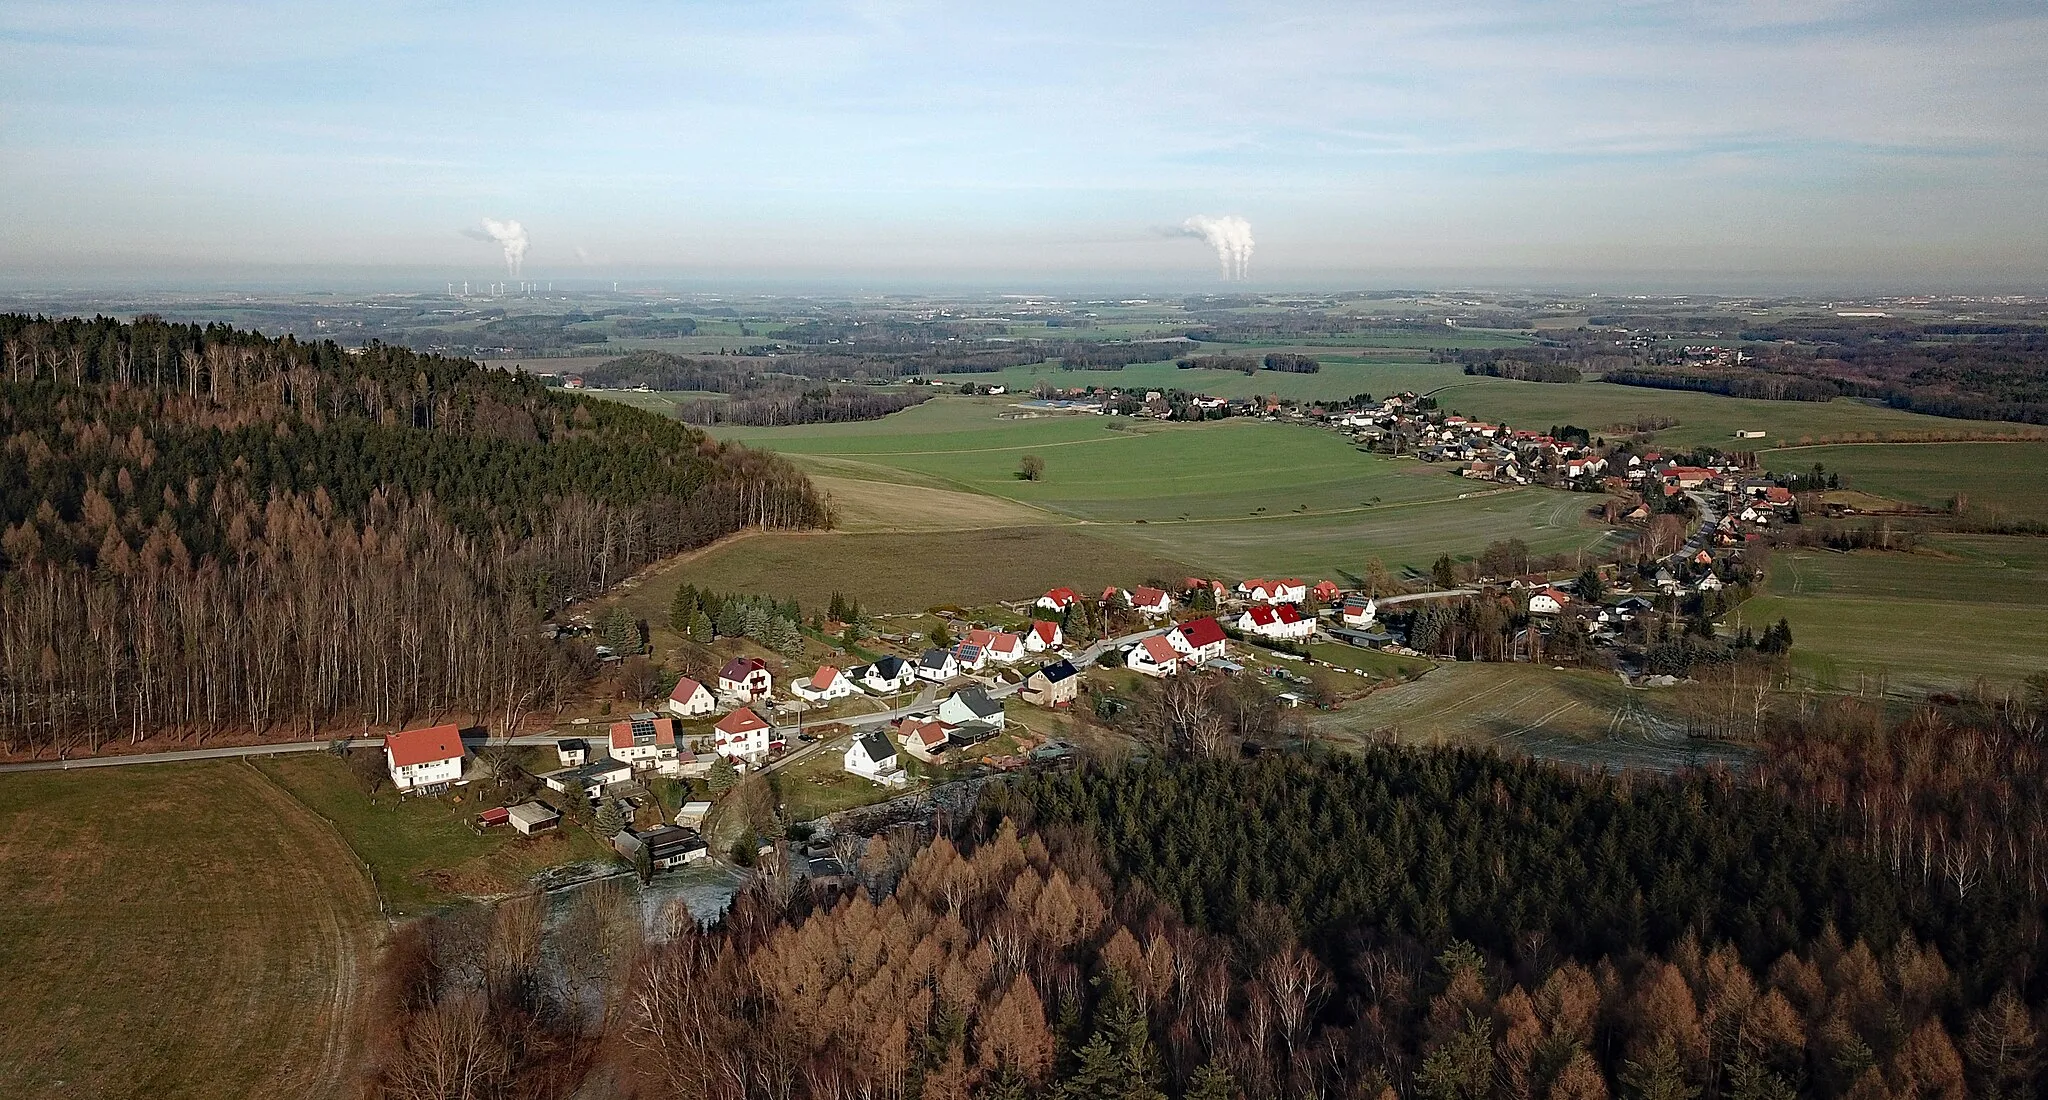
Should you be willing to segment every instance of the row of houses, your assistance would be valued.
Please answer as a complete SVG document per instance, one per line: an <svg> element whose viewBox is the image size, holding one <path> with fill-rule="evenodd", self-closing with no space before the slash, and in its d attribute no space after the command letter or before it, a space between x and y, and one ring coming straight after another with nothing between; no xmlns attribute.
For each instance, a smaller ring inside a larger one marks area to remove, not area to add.
<svg viewBox="0 0 2048 1100"><path fill-rule="evenodd" d="M980 744L998 735L1007 724L1003 704L978 685L962 689L941 702L935 711L904 716L886 728L870 730L855 736L843 755L843 770L886 786L901 786L909 781L901 760L904 755L930 764L948 750ZM1060 661L1069 676L1075 675L1070 662ZM1047 672L1041 669L1034 678Z"/></svg>

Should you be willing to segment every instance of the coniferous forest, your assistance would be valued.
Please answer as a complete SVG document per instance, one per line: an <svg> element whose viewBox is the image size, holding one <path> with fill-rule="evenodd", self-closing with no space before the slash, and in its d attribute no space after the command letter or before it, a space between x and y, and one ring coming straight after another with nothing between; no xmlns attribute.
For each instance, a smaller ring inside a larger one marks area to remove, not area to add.
<svg viewBox="0 0 2048 1100"><path fill-rule="evenodd" d="M158 321L52 320L0 315L0 740L9 748L89 745L107 737L293 726L310 733L341 719L383 724L454 714L509 724L579 678L574 655L542 638L541 620L570 601L602 591L645 563L748 526L807 527L828 521L820 499L804 477L776 457L717 442L666 417L550 390L529 378L390 347L355 349Z"/></svg>

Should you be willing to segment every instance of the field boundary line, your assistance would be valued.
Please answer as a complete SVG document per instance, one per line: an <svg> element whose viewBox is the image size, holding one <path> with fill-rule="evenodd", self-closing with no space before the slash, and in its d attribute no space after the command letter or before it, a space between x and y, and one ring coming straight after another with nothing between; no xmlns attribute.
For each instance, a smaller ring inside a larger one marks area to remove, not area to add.
<svg viewBox="0 0 2048 1100"><path fill-rule="evenodd" d="M379 915L388 926L395 924L390 915L390 911L374 868L351 843L335 821L318 811L254 763L254 758L242 757L243 762L271 788L324 824L366 874L378 904Z"/></svg>

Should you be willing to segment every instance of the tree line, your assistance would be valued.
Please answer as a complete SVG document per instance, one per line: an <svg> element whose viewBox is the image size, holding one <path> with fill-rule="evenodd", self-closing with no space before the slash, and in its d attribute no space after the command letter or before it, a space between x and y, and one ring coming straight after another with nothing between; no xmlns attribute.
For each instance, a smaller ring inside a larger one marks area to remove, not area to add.
<svg viewBox="0 0 2048 1100"><path fill-rule="evenodd" d="M552 704L581 671L581 655L540 638L540 621L567 603L605 590L646 563L748 526L811 527L829 520L810 482L777 457L718 443L668 418L551 390L528 378L394 348L344 349L209 327L0 316L0 455L0 726L8 748L41 748L170 730L199 735L223 729L394 723L455 713L512 724L531 707Z"/></svg>

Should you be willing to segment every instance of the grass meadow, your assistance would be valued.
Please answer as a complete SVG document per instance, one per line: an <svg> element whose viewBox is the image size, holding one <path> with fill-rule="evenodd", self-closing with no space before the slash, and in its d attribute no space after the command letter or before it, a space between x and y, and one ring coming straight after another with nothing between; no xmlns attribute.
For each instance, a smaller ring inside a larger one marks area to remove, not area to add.
<svg viewBox="0 0 2048 1100"><path fill-rule="evenodd" d="M214 762L0 775L0 979L0 1093L46 1099L144 1097L154 1100L238 1096L353 1097L363 1024L360 988L376 941L376 906L369 879L331 828L243 762Z"/></svg>
<svg viewBox="0 0 2048 1100"><path fill-rule="evenodd" d="M1943 508L1959 493L1968 495L1968 518L2048 521L2048 452L2048 442L1991 442L1899 445L1859 445L1786 449L1761 456L1772 472L1804 472L1819 464L1841 476L1844 487L1919 506Z"/></svg>

